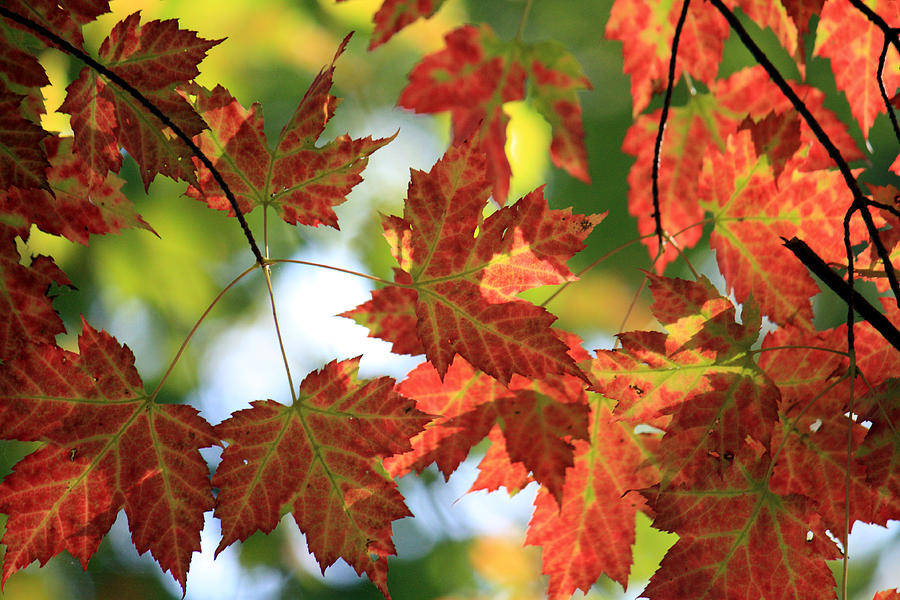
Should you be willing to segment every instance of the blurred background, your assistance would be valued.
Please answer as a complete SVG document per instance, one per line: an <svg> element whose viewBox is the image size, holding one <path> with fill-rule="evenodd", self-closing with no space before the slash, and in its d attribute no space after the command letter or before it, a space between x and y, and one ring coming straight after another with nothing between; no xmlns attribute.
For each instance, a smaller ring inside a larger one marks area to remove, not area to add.
<svg viewBox="0 0 900 600"><path fill-rule="evenodd" d="M344 99L321 141L342 134L388 136L399 130L397 140L375 153L349 201L336 209L342 229L291 227L281 222L269 227L270 256L308 260L389 278L393 262L382 239L379 213L400 215L411 168L428 170L448 145L449 118L414 115L394 106L410 69L425 54L441 48L443 35L464 22L486 22L507 41L515 35L525 0L448 0L432 19L416 23L373 52L367 52L372 17L382 0L266 0L113 0L113 12L86 28L87 45L96 49L115 22L139 9L145 20L173 17L208 39L226 38L201 65L200 84L225 86L245 106L261 102L270 140L277 136L317 72L330 61L341 39L351 30L357 31L336 67L334 94ZM153 389L194 323L218 292L253 261L236 221L183 196L185 185L158 178L145 194L133 163L125 161L126 192L161 239L144 230L131 230L81 246L34 231L23 253L52 254L79 289L56 299L70 333L60 342L74 348L82 313L95 328L104 328L134 350L147 389ZM618 151L632 115L628 81L622 74L621 46L601 38L612 0L535 1L524 31L524 41L559 40L577 57L595 90L581 94L592 185L588 186L549 165L549 126L525 101L504 106L511 118L507 148L513 170L512 199L542 184L553 207L573 206L576 212L610 212L589 240L589 248L570 263L574 272L636 237L635 225L626 208L626 176L632 160ZM434 470L398 482L415 517L394 523L398 556L391 559L389 583L394 599L535 599L544 597L546 582L540 573L540 550L522 546L535 489L529 488L511 497L502 492L465 494L477 475L474 455L447 482ZM163 389L162 401L192 403L214 425L255 399L290 400L262 278L256 272L228 293L205 321ZM187 599L381 598L377 590L341 561L322 575L290 516L270 535L257 534L212 559L219 528L208 512L202 552L195 555L188 580ZM362 355L361 376L404 376L422 357L391 356L388 344L367 338L365 329L335 315L367 300L372 287L365 278L292 264L274 268L276 301L295 380L330 360ZM148 556L137 557L122 514L86 571L65 553L40 570L35 564L6 582L4 599L179 598L182 590ZM642 269L651 264L644 246L634 244L599 264L551 302L560 327L583 336L587 349L609 348L634 298L638 298L624 329L653 328L647 292L638 294ZM856 526L852 540L851 584L859 598L871 598L873 587L896 587L900 553L892 530ZM628 590L601 578L588 598L636 598L675 536L658 533L639 517L635 561ZM49 112L59 105L81 66L57 51L41 56L53 84L44 90ZM844 115L847 107L829 79L827 62L812 60L808 75L830 91L829 106ZM874 164L891 159L887 119L881 119L869 140ZM6 442L0 445L0 468L4 474L33 446ZM730 39L722 69L727 73L750 63L747 53ZM697 268L721 284L708 250L689 253ZM50 112L44 126L67 132L68 116ZM823 301L817 309L824 322L842 310ZM261 239L262 219L259 210L249 215L251 226ZM666 274L690 277L683 264L674 263ZM553 290L533 291L528 298L542 302ZM756 31L776 56L775 38ZM219 453L209 449L205 455L213 466ZM685 90L678 88L675 102L683 101Z"/></svg>

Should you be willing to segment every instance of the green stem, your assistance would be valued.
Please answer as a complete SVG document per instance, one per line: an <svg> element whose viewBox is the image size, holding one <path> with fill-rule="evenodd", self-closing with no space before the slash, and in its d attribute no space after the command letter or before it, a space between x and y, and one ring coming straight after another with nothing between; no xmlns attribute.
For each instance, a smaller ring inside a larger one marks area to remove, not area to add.
<svg viewBox="0 0 900 600"><path fill-rule="evenodd" d="M526 0L524 9L522 14L520 20L515 38L516 41L521 41L527 19L533 3L533 0Z"/></svg>
<svg viewBox="0 0 900 600"><path fill-rule="evenodd" d="M387 285L404 288L415 289L416 286L396 282L369 275L356 271L324 264L300 260L290 259L267 259L267 263L271 264L278 263L290 263L316 267L336 271L353 275Z"/></svg>
<svg viewBox="0 0 900 600"><path fill-rule="evenodd" d="M850 377L849 388L847 444L847 452L845 474L845 495L844 518L842 570L841 600L847 600L848 595L849 549L850 511L850 474L852 465L853 449L853 436L854 386L856 375L856 362L855 351L851 350L850 355L850 366L849 371Z"/></svg>
<svg viewBox="0 0 900 600"><path fill-rule="evenodd" d="M254 270L259 267L258 263L248 268L235 278L221 290L194 325L180 347L172 361L170 363L166 371L154 390L149 397L149 401L154 401L185 350L189 342L202 323L213 308L226 293L244 277Z"/></svg>
<svg viewBox="0 0 900 600"><path fill-rule="evenodd" d="M655 231L633 239L609 251L598 258L575 274L576 278L579 278L586 273L608 258L622 250L642 240L656 236ZM676 237L693 228L704 225L712 221L714 219L708 218L688 226L672 234L667 234L667 238L671 241ZM538 306L545 307L552 300L575 281L567 281L544 301ZM679 247L675 246L690 268L697 278L698 276L690 263L681 251ZM655 264L656 260L655 258L651 264Z"/></svg>
<svg viewBox="0 0 900 600"><path fill-rule="evenodd" d="M292 401L296 403L297 397L293 382L288 360L285 349L282 335L280 329L277 313L269 265L268 263L263 269L275 327L277 337L287 377L289 384Z"/></svg>

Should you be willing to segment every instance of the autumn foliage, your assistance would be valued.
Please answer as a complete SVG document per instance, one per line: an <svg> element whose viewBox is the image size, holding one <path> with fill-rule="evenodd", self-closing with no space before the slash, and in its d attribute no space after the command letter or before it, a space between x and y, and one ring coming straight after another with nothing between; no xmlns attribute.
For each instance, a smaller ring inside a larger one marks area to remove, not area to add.
<svg viewBox="0 0 900 600"><path fill-rule="evenodd" d="M50 256L20 256L17 244L35 228L79 243L132 226L152 230L121 191L123 158L135 161L145 188L159 175L183 182L186 195L233 216L246 233L252 272L279 261L261 250L243 216L261 206L292 226L339 226L334 209L360 180L369 156L393 138L320 138L339 101L329 91L347 39L312 83L276 140L266 139L261 106L244 107L221 85L208 90L194 81L207 51L218 43L169 21L146 21L136 12L114 26L97 51L85 47L80 28L108 10L106 2L6 2L0 9L0 437L41 443L0 482L0 512L7 515L2 581L36 560L42 564L65 550L86 566L123 508L138 552L147 552L184 587L208 510L222 523L220 551L291 514L323 569L342 558L387 596L393 521L411 515L393 478L434 465L448 478L479 442L491 440L474 489L518 491L533 480L540 486L525 543L540 547L550 598L567 598L605 576L627 586L638 511L649 515L655 528L679 535L643 594L650 599L834 599L836 583L826 561L842 558L849 524L900 519L900 314L896 268L900 263L900 192L892 184L860 184L868 153L852 136L888 114L900 144L895 108L900 80L900 4L887 0L716 0L670 3L653 0L615 0L605 34L621 43L635 115L622 148L633 157L627 207L654 262L646 273L658 330L620 332L615 349L585 349L577 336L553 327L556 315L520 295L541 285L579 285L566 263L603 227L606 204L586 215L550 208L542 188L510 199L505 103L525 99L551 124L551 161L576 179L591 181L579 100L592 86L564 44L502 39L485 24L461 26L412 69L397 105L421 113L450 113L452 144L428 172L413 169L402 215L383 215L384 236L396 263L393 276L366 303L344 313L403 354L423 354L426 359L403 380L358 378L358 359L331 361L294 386L290 404L258 399L215 426L188 405L159 403L157 390L145 390L130 348L84 321L76 353L56 344L65 327L53 306L53 291L72 285ZM60 110L70 115L74 137L61 137L40 127L46 74L36 56L50 46L84 61ZM386 0L376 14L370 49L382 45L409 23L435 14L443 2ZM704 226L725 284L725 296L703 275L690 280L665 277L665 267L701 240ZM837 89L846 96L853 122L844 122L825 105L825 93L802 79L810 54L829 59ZM863 316L829 330L813 325L818 276ZM771 32L796 64L799 80L784 79L743 28L748 21ZM720 77L722 48L731 34L747 47L760 64ZM859 278L872 280L882 296L874 308L854 290ZM198 450L212 445L225 448L213 474ZM669 91L682 78L691 89L686 102L672 106ZM878 178L896 182L899 160Z"/></svg>

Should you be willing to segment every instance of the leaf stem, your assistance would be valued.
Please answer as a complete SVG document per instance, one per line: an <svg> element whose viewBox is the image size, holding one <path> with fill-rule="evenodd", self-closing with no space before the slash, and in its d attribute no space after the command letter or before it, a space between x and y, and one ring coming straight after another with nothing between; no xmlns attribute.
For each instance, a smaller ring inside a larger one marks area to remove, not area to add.
<svg viewBox="0 0 900 600"><path fill-rule="evenodd" d="M294 387L288 359L286 353L280 328L277 313L269 265L267 263L263 269L269 298L272 310L273 319L280 349L290 389L291 397L293 402L297 402L297 396Z"/></svg>
<svg viewBox="0 0 900 600"><path fill-rule="evenodd" d="M647 285L648 277L645 275L642 279L638 289L633 296L628 308L617 330L617 335L623 333L626 325L634 310L640 296L643 292ZM617 336L614 348L618 346L619 340ZM657 256L661 256L661 251Z"/></svg>
<svg viewBox="0 0 900 600"><path fill-rule="evenodd" d="M651 178L653 207L654 211L652 215L655 222L655 232L657 236L659 246L663 247L664 234L661 222L661 216L659 196L659 167L663 138L669 112L674 85L678 47L681 35L687 16L690 0L683 0L682 9L674 33L668 70L667 86L654 147L654 153Z"/></svg>
<svg viewBox="0 0 900 600"><path fill-rule="evenodd" d="M650 234L641 236L624 243L600 256L591 263L574 275L579 278L583 275L608 258L617 253L642 240L656 234ZM572 283L572 281L566 281L546 299L538 306L544 307Z"/></svg>
<svg viewBox="0 0 900 600"><path fill-rule="evenodd" d="M579 278L605 260L615 254L638 242L657 235L655 231L647 234L634 238L607 252L576 273L575 276ZM708 218L687 226L671 235L667 234L667 238L671 240L692 228L704 225L712 221L714 219ZM544 301L539 306L544 307L571 284L575 281L567 281L556 290ZM688 262L688 266L693 272L693 269ZM687 261L686 257L682 253L682 257ZM651 264L655 264L656 260L655 258Z"/></svg>
<svg viewBox="0 0 900 600"><path fill-rule="evenodd" d="M243 278L260 266L255 263L240 274L224 287L213 300L194 325L181 345L158 384L149 397L149 401L154 401L185 350L189 342L202 323L213 308L226 293Z"/></svg>
<svg viewBox="0 0 900 600"><path fill-rule="evenodd" d="M668 235L669 234L664 233L665 238L676 250L679 256L682 258L696 280L700 278L699 272L694 268L691 262L688 258L686 254L679 245L675 242L673 237Z"/></svg>
<svg viewBox="0 0 900 600"><path fill-rule="evenodd" d="M400 283L380 278L356 271L352 270L320 263L293 259L267 259L267 263L290 263L316 267L346 273L387 285L405 288L414 288L415 286Z"/></svg>
<svg viewBox="0 0 900 600"><path fill-rule="evenodd" d="M534 0L526 0L525 5L520 20L515 37L515 41L521 41L527 19L531 9Z"/></svg>
<svg viewBox="0 0 900 600"><path fill-rule="evenodd" d="M191 151L209 171L227 198L239 222L258 265L263 266L265 261L258 247L247 222L240 210L235 197L219 171L208 157L181 128L151 102L147 97L117 74L84 52L44 26L5 7L0 4L0 15L5 17L48 39L65 52L76 57L115 84L133 98L174 133Z"/></svg>
<svg viewBox="0 0 900 600"><path fill-rule="evenodd" d="M755 354L771 351L798 349L805 349L814 350L841 355L842 356L850 356L847 352L836 350L832 348L801 345L783 345L779 346L775 346L748 350L742 355ZM731 362L735 359L732 359L725 362Z"/></svg>

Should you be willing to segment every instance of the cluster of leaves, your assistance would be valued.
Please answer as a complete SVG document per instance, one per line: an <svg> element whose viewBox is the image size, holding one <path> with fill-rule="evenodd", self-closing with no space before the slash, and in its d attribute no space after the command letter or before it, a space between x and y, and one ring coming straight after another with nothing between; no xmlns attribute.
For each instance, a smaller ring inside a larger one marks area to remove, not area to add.
<svg viewBox="0 0 900 600"><path fill-rule="evenodd" d="M10 2L0 4L0 149L0 437L42 443L0 483L0 512L7 514L2 581L35 560L42 564L65 549L85 566L123 507L137 550L150 553L183 586L207 510L223 524L220 550L291 513L323 569L341 557L386 595L393 521L410 514L392 478L435 464L448 477L486 436L491 442L473 489L517 491L534 480L541 486L525 543L540 546L551 599L586 590L603 574L627 585L638 510L652 516L654 527L679 535L643 594L650 598L833 598L835 582L825 561L841 557L850 523L900 519L899 351L884 338L900 320L891 258L899 253L898 190L888 185L861 192L850 162L865 158L844 123L824 106L824 93L807 83L784 81L762 55L761 65L718 78L722 47L731 30L753 48L733 9L772 32L803 73L808 36L816 36L812 54L831 59L835 80L864 136L880 113L888 112L900 81L896 2L850 0L666 3L649 0L615 0L606 34L621 41L636 114L623 148L635 157L627 205L656 260L648 278L661 331L621 332L617 349L586 352L577 337L552 327L554 314L519 297L526 289L575 281L566 264L604 217L549 208L541 188L510 204L504 103L527 98L552 126L552 161L573 176L589 181L578 91L591 88L574 58L560 44L500 40L486 25L459 27L413 69L398 104L421 113L451 112L454 142L429 172L413 170L402 215L383 218L384 234L397 265L393 281L347 314L399 352L427 357L402 381L357 378L358 359L330 362L291 391L291 405L259 400L214 427L189 406L159 403L144 387L128 347L84 322L77 354L56 345L65 326L52 307L52 292L72 284L49 256L22 257L16 246L34 228L81 243L128 226L150 229L121 191L123 154L135 160L145 187L159 174L185 182L187 195L238 217L261 270L275 261L260 252L242 215L256 208L273 209L288 225L339 226L333 207L345 201L372 153L392 140L342 137L317 145L338 101L330 93L334 62L318 74L273 146L265 137L260 106L242 107L222 86L206 89L193 82L205 53L216 44L170 21L143 21L137 12L115 25L96 53L85 48L80 28L109 9L105 2ZM807 238L814 256L848 274L872 278L881 292L885 326L863 322L817 332L810 300L820 289L780 238ZM60 110L72 116L73 139L50 133L39 126L47 77L35 56L49 45L85 61ZM742 307L720 294L704 276L691 281L662 276L665 266L700 240L702 225L711 225L710 241L728 290ZM432 15L443 2L386 0L376 16L372 49L414 20ZM682 76L697 85L684 105L645 112L652 98ZM212 477L198 450L215 445L226 447ZM778 326L759 341L763 314ZM491 196L500 208L484 217Z"/></svg>

